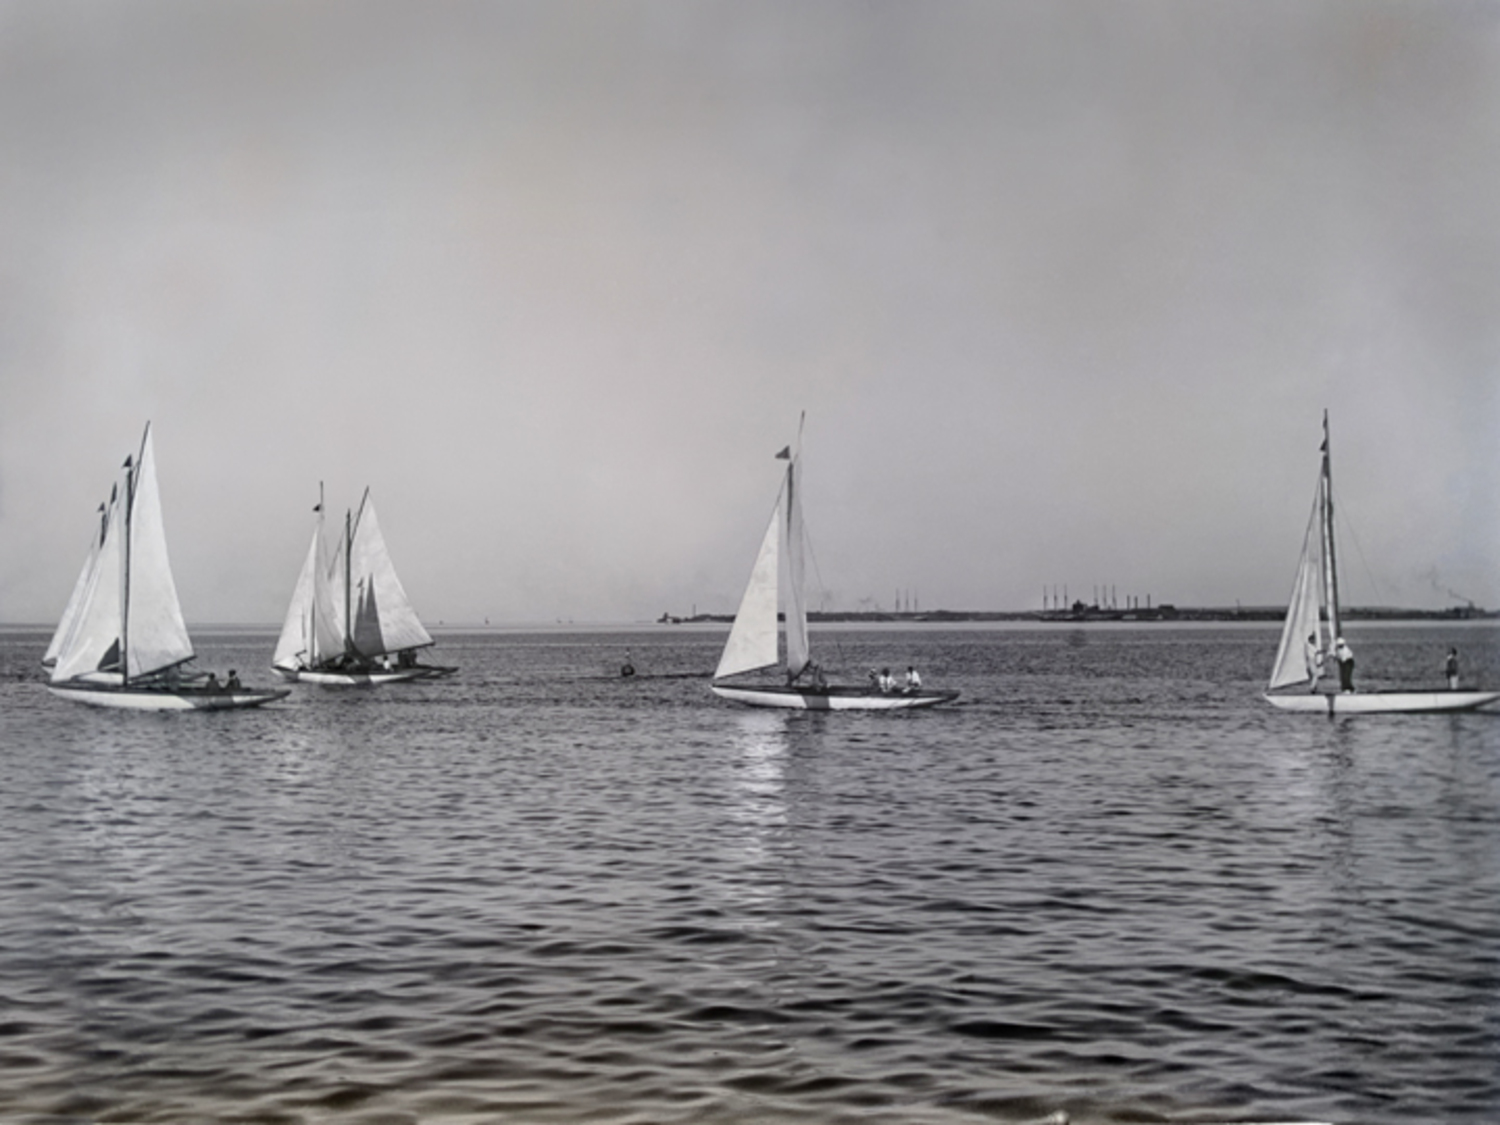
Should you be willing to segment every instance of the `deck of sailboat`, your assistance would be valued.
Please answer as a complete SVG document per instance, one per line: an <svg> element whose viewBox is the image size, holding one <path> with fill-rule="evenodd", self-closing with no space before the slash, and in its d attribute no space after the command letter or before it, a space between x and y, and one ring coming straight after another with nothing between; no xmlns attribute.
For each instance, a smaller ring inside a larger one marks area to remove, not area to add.
<svg viewBox="0 0 1500 1125"><path fill-rule="evenodd" d="M929 707L956 699L960 693L956 691L880 692L861 687L835 686L816 688L791 685L734 685L715 683L710 688L716 695L727 700L753 706L809 710L901 710Z"/></svg>
<svg viewBox="0 0 1500 1125"><path fill-rule="evenodd" d="M1500 700L1500 691L1434 689L1429 691L1393 690L1389 691L1319 692L1266 692L1263 697L1278 709L1296 712L1319 712L1328 714L1449 712L1473 710Z"/></svg>

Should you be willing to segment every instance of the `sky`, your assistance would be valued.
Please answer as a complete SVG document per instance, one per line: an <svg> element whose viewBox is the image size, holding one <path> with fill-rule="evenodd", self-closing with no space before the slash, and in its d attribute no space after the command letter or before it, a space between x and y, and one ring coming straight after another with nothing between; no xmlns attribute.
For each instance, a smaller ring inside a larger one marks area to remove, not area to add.
<svg viewBox="0 0 1500 1125"><path fill-rule="evenodd" d="M1330 412L1346 604L1500 607L1500 3L1258 0L592 2L0 0L0 623L55 622L83 560L98 504L151 421L174 571L188 623L280 623L312 531L320 481L332 512L356 506L368 486L410 600L427 623L631 622L736 606L803 414L804 510L813 548L816 609L893 608L898 593L923 609L1036 610L1052 589L1195 606L1285 604L1313 497L1323 410Z"/></svg>

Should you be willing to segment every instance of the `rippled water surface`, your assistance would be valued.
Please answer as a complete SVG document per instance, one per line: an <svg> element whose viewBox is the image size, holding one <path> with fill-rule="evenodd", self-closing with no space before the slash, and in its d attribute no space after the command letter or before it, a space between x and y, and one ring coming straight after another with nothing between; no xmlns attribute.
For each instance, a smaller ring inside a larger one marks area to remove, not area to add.
<svg viewBox="0 0 1500 1125"><path fill-rule="evenodd" d="M814 631L824 662L852 673L916 661L930 685L962 689L958 706L910 715L786 714L735 708L706 691L723 631L684 626L626 633L446 634L438 656L463 668L454 681L345 692L305 687L261 712L148 715L98 711L50 697L36 675L45 634L0 632L0 1112L5 1121L924 1123L1033 1122L1063 1111L1075 1122L1290 1120L1481 1123L1500 1117L1500 716L1286 716L1258 699L1277 638L1272 627ZM1447 644L1459 645L1469 678L1500 687L1500 630L1486 624L1351 629L1365 683L1396 676L1438 685ZM196 637L204 666L265 669L273 636L207 632ZM628 650L640 675L616 675Z"/></svg>

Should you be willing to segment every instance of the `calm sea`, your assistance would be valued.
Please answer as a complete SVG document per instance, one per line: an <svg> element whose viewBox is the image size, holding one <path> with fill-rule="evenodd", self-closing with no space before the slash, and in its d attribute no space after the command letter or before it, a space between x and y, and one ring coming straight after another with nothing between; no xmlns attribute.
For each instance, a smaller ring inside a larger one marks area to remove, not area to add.
<svg viewBox="0 0 1500 1125"><path fill-rule="evenodd" d="M437 658L463 667L456 680L355 691L297 687L284 703L248 713L145 715L99 711L51 698L36 676L44 633L0 632L0 1118L8 1122L895 1123L1251 1121L1482 1123L1500 1120L1500 713L1332 719L1277 713L1258 698L1277 640L1275 628L1133 626L814 631L823 662L859 679L870 666L917 664L929 685L961 689L957 706L908 715L788 714L735 708L706 690L724 631L689 626L603 633L448 633ZM1363 684L1396 677L1436 686L1448 644L1459 646L1467 678L1500 687L1500 627L1352 626ZM200 664L269 683L270 633L201 633ZM640 674L617 675L628 652Z"/></svg>

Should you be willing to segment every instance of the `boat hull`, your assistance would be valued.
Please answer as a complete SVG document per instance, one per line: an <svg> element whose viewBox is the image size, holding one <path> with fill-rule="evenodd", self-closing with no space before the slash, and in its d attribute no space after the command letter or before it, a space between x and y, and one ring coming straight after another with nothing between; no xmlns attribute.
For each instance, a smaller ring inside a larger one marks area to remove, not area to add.
<svg viewBox="0 0 1500 1125"><path fill-rule="evenodd" d="M432 669L426 667L350 672L274 667L277 674L287 681L313 684L328 687L369 687L388 683L412 681L429 677Z"/></svg>
<svg viewBox="0 0 1500 1125"><path fill-rule="evenodd" d="M58 697L92 706L119 709L147 711L229 710L256 707L291 694L285 689L254 689L214 690L198 688L175 688L143 687L64 682L46 685L49 691Z"/></svg>
<svg viewBox="0 0 1500 1125"><path fill-rule="evenodd" d="M1330 714L1447 712L1473 710L1500 699L1500 691L1446 690L1425 691L1326 692L1310 693L1265 693L1264 698L1274 706L1286 711Z"/></svg>
<svg viewBox="0 0 1500 1125"><path fill-rule="evenodd" d="M807 710L904 710L929 707L956 699L959 693L955 691L934 691L881 693L853 687L829 687L821 690L779 685L753 685L739 686L715 683L710 688L719 697L749 706Z"/></svg>

